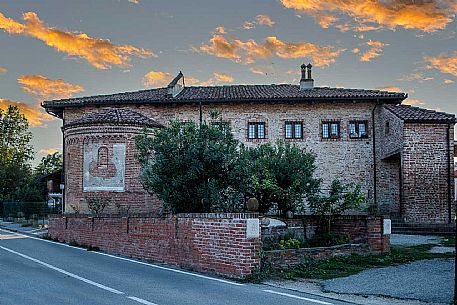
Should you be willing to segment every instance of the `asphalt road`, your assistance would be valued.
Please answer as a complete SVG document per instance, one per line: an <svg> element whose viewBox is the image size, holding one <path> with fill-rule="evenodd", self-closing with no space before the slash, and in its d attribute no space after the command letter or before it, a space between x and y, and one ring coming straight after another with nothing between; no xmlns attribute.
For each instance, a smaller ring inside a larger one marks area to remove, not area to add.
<svg viewBox="0 0 457 305"><path fill-rule="evenodd" d="M103 304L161 305L212 304L222 305L227 304L281 304L313 304L329 304L340 305L353 303L262 285L246 284L190 272L161 265L150 264L139 261L98 252L94 252L19 234L0 229L0 305L16 304L60 304L88 304L92 305Z"/></svg>

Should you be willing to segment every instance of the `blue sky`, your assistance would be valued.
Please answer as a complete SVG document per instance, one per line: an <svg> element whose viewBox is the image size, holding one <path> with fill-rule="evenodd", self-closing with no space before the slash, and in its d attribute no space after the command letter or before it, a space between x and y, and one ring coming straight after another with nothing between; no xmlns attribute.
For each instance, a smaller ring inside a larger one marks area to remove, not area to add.
<svg viewBox="0 0 457 305"><path fill-rule="evenodd" d="M61 149L61 122L42 113L38 103L42 100L138 90L163 86L182 69L188 84L204 85L298 83L300 63L314 63L313 76L316 86L399 90L410 94L407 103L456 114L457 79L456 2L452 0L429 1L283 0L224 1L98 0L85 1L55 0L5 1L0 8L0 107L4 108L9 104L18 104L30 120L34 137L33 144L39 158L51 151Z"/></svg>

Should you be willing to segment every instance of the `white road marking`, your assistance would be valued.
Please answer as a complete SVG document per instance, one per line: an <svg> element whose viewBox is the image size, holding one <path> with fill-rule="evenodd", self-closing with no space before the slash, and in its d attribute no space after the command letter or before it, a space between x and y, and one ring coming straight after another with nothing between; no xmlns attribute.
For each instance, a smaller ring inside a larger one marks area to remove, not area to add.
<svg viewBox="0 0 457 305"><path fill-rule="evenodd" d="M120 257L108 254L107 253L95 252L95 253L117 259L139 264L149 266L153 268L170 271L177 273L188 275L209 280L221 282L227 284L238 286L244 286L244 284L230 281L222 279L210 277L194 273L184 271L177 269L170 268L152 264L139 261L122 257Z"/></svg>
<svg viewBox="0 0 457 305"><path fill-rule="evenodd" d="M270 293L284 296L297 299L303 300L320 304L327 305L333 305L333 303L326 302L314 299L307 298L294 295L286 293L279 292L271 290L262 290L269 293Z"/></svg>
<svg viewBox="0 0 457 305"><path fill-rule="evenodd" d="M149 305L158 305L156 304L143 299L137 297L131 296L126 297L132 300L136 301L142 304Z"/></svg>
<svg viewBox="0 0 457 305"><path fill-rule="evenodd" d="M115 294L120 295L125 295L125 293L121 291L115 289L93 281L77 275L54 266L39 260L26 255L8 248L1 246L0 245L0 249L4 250L32 261L53 270L86 283L108 291ZM158 305L156 304L143 299L133 296L127 296L127 298L146 305Z"/></svg>
<svg viewBox="0 0 457 305"><path fill-rule="evenodd" d="M54 244L75 249L82 251L87 251L86 249L79 247L71 246L67 244L63 243L55 242L53 241L40 238L27 235L12 231L1 229L0 230L1 231L22 236L26 238L34 239L40 241Z"/></svg>
<svg viewBox="0 0 457 305"><path fill-rule="evenodd" d="M86 283L97 287L108 291L113 293L121 295L125 293L96 282L90 280L69 272L49 264L21 253L15 251L8 248L6 248L2 246L0 246L0 248L4 250L17 255L34 262L42 265L48 268L76 279Z"/></svg>
<svg viewBox="0 0 457 305"><path fill-rule="evenodd" d="M222 279L216 278L211 277L189 272L184 271L177 269L169 268L144 262L126 258L108 254L100 252L94 252L94 251L90 253L92 253L130 262L147 266L154 268L173 272L192 276L205 279L219 282L236 286L244 286L244 284L230 281ZM52 241L26 235L19 233L1 229L0 230L1 231L19 235L25 237L62 246L64 246L79 250L86 251L86 249L78 247L71 246L66 244Z"/></svg>

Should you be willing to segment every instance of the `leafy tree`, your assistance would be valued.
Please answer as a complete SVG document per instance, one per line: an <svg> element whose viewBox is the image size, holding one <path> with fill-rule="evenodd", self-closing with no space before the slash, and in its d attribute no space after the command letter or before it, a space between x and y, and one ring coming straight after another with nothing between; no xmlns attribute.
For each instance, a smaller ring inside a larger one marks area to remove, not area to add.
<svg viewBox="0 0 457 305"><path fill-rule="evenodd" d="M46 181L43 180L44 176L62 170L63 164L63 158L62 153L56 152L52 154L49 154L41 159L40 163L28 174L24 181L17 189L14 195L15 199L26 202L37 202L46 200L46 196L47 190Z"/></svg>
<svg viewBox="0 0 457 305"><path fill-rule="evenodd" d="M229 125L220 121L215 124L203 122L199 126L192 122L185 122L173 121L169 127L157 131L152 138L145 134L136 138L137 157L142 166L141 177L144 188L154 193L165 202L165 208L175 213L186 212L203 212L218 211L229 207L228 201L240 196L236 191L234 178L231 173L238 159L238 142L233 136Z"/></svg>
<svg viewBox="0 0 457 305"><path fill-rule="evenodd" d="M327 224L326 228L328 233L330 233L332 223L336 215L339 215L348 210L359 208L361 204L366 200L362 193L359 185L349 184L343 184L338 180L333 180L329 191L328 195L323 195L317 193L310 197L309 203L312 210L326 220Z"/></svg>
<svg viewBox="0 0 457 305"><path fill-rule="evenodd" d="M260 145L254 148L241 148L241 156L240 161L237 167L237 177L244 177L244 182L241 186L245 186L243 192L258 199L259 203L259 212L266 213L276 204L279 211L284 214L288 211L296 211L302 208L305 198L311 196L317 192L321 181L312 177L316 167L314 163L314 156L302 149L290 143L282 141L278 141L275 146L269 143Z"/></svg>
<svg viewBox="0 0 457 305"><path fill-rule="evenodd" d="M33 149L30 143L32 135L28 128L28 122L24 115L20 113L18 106L10 106L5 110L0 109L0 200L5 200L12 199L13 195L18 189L22 185L26 182L27 178L31 173L31 167L30 163L34 155Z"/></svg>
<svg viewBox="0 0 457 305"><path fill-rule="evenodd" d="M41 159L40 163L36 166L34 170L34 174L39 177L42 177L58 171L61 171L63 167L63 156L60 152L56 152L52 154L49 154Z"/></svg>

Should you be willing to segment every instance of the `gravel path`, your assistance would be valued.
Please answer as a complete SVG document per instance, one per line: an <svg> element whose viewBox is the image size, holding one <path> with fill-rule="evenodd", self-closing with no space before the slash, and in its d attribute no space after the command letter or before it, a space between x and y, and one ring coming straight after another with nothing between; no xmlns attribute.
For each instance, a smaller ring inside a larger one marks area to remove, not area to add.
<svg viewBox="0 0 457 305"><path fill-rule="evenodd" d="M321 282L324 291L331 292L349 294L372 295L379 295L402 299L413 299L425 302L436 303L449 304L453 296L454 284L454 259L436 259L434 260L426 260L414 262L409 264L391 267L371 269L349 277L329 280Z"/></svg>

